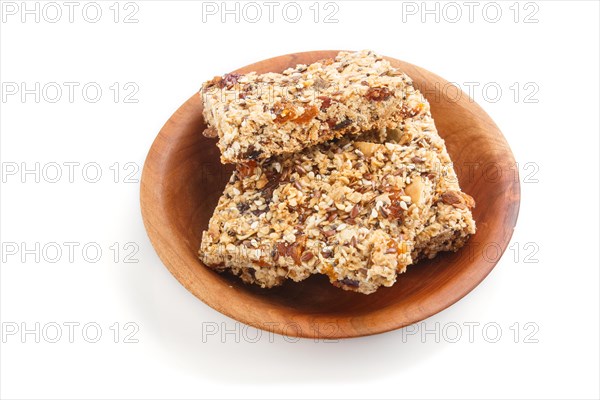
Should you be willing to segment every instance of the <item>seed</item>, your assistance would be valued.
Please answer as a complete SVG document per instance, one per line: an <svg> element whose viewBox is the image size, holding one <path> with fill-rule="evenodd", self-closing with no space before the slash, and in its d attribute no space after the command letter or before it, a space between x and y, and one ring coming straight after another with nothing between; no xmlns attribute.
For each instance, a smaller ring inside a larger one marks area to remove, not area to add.
<svg viewBox="0 0 600 400"><path fill-rule="evenodd" d="M302 175L302 174L306 174L306 171L301 165L297 164L296 166L295 164L295 169L298 173Z"/></svg>
<svg viewBox="0 0 600 400"><path fill-rule="evenodd" d="M283 242L279 242L278 244L277 242L277 253L284 256L288 254L287 250L287 246Z"/></svg>
<svg viewBox="0 0 600 400"><path fill-rule="evenodd" d="M326 258L330 258L334 255L333 254L332 250L327 249L325 250L324 250L320 253Z"/></svg>
<svg viewBox="0 0 600 400"><path fill-rule="evenodd" d="M350 217L352 218L356 218L358 216L359 212L359 207L357 203L352 209L350 213Z"/></svg>
<svg viewBox="0 0 600 400"><path fill-rule="evenodd" d="M301 258L301 261L305 262L311 260L313 257L314 256L312 252L308 251L303 254Z"/></svg>
<svg viewBox="0 0 600 400"><path fill-rule="evenodd" d="M323 231L323 234L327 237L333 236L336 232L336 230L335 229L331 229L329 230Z"/></svg>

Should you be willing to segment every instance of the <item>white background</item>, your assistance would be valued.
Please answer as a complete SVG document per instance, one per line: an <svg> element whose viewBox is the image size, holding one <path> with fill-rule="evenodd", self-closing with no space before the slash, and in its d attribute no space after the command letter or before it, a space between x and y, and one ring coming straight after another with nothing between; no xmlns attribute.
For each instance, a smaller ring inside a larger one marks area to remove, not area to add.
<svg viewBox="0 0 600 400"><path fill-rule="evenodd" d="M337 1L336 23L324 23L325 15L336 9L321 4L317 24L310 3L301 2L301 21L292 24L282 17L282 1L269 24L266 5L260 22L235 21L232 14L221 24L220 14L203 16L202 2L135 1L133 6L121 2L116 24L113 1L99 3L103 13L98 23L87 22L82 15L83 1L74 9L73 22L69 22L68 8L61 1L62 20L52 23L56 10L48 8L37 23L33 14L21 22L21 3L2 2L1 48L1 130L2 189L1 194L1 317L2 325L0 394L1 398L160 398L247 397L566 398L599 398L599 274L598 269L599 3L539 1L532 5L497 2L503 14L495 24L495 10L478 3L470 23L467 4L457 2L463 18L452 24L456 12L439 2L439 23L433 13L421 22L422 3ZM521 168L522 206L512 245L489 277L461 302L409 330L332 343L269 336L251 328L239 325L203 304L181 286L162 265L145 235L139 208L139 170L155 135L174 110L198 89L203 80L265 58L297 51L337 49L369 49L425 67L453 82L479 84L473 95L505 133ZM36 103L35 94L11 94L23 81L29 89L55 82L63 88L62 98L54 104L51 84ZM102 97L94 104L82 96L81 88L90 81L102 87ZM94 264L83 257L82 248L87 242L102 249L102 258ZM84 336L81 329L85 323L99 324L103 335L95 344L93 328ZM82 170L83 164L97 163L103 176L93 184L95 169ZM39 184L35 174L22 175L22 168L33 168L40 162ZM63 242L77 242L72 263ZM78 82L71 104L65 82ZM50 183L56 172L53 162L63 166L60 182ZM65 162L78 163L71 184ZM52 264L56 248L47 243L62 245L62 258ZM40 245L39 261L22 249L35 249L36 241ZM34 330L40 324L39 344L33 332L21 337L22 328ZM65 323L77 322L71 344ZM134 10L137 23L124 23L123 18ZM55 324L62 326L62 337L54 344ZM129 263L123 262L130 251L136 252ZM119 255L109 248L116 242L120 248ZM116 81L120 89L115 104L114 91ZM125 96L136 88L140 90L127 100ZM94 10L88 7L88 19L94 18ZM140 331L125 340L137 325ZM453 342L459 326L462 336ZM498 99L494 87L503 89Z"/></svg>

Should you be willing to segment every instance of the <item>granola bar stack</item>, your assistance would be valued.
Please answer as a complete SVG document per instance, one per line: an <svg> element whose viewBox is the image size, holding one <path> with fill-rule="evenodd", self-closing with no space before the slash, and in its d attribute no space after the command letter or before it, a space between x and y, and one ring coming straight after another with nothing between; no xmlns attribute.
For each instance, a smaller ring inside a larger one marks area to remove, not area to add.
<svg viewBox="0 0 600 400"><path fill-rule="evenodd" d="M299 282L313 274L324 274L337 287L367 294L375 292L380 286L391 286L407 266L422 258L431 258L441 251L456 251L476 230L470 209L475 205L473 199L461 191L443 140L437 133L427 101L412 85L411 79L370 50L353 53L342 52L335 58L289 69L280 74L228 74L203 84L204 116L209 126L204 135L218 138L222 162L237 164L203 236L199 255L204 264L219 271L229 270L246 282L268 287L280 285L288 278Z"/></svg>

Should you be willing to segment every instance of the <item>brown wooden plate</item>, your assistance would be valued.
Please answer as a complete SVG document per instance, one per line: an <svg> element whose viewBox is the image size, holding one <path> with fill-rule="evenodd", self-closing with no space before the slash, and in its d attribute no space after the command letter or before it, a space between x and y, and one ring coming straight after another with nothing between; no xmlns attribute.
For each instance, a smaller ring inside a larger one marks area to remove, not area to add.
<svg viewBox="0 0 600 400"><path fill-rule="evenodd" d="M248 285L229 275L216 273L204 266L197 256L202 232L206 227L233 168L219 164L219 153L214 140L205 138L202 133L206 126L202 116L202 107L199 95L195 94L174 113L156 137L145 162L141 183L141 206L144 223L151 241L160 258L175 277L193 294L210 306L224 314L249 325L290 336L329 338L348 338L379 333L403 327L422 320L448 307L466 295L488 275L508 245L517 219L520 199L519 179L513 155L503 135L488 115L464 93L433 73L411 64L389 58L393 65L407 73L431 104L432 113L441 136L445 139L463 190L475 198L477 204L474 214L478 230L465 247L456 253L446 253L408 268L392 288L382 288L372 295L347 292L332 286L324 276L314 276L300 283L288 282L279 288L265 289ZM235 72L280 72L299 63L309 63L336 55L338 51L314 51L274 57L242 68Z"/></svg>

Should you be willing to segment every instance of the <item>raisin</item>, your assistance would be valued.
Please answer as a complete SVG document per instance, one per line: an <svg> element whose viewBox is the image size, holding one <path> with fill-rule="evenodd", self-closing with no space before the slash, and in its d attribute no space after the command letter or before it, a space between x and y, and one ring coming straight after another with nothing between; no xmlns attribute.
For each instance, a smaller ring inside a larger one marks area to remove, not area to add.
<svg viewBox="0 0 600 400"><path fill-rule="evenodd" d="M221 84L221 88L225 87L229 89L235 85L238 81L238 79L243 75L236 73L231 73L224 75L224 76L220 84Z"/></svg>
<svg viewBox="0 0 600 400"><path fill-rule="evenodd" d="M296 110L294 106L288 103L284 103L278 102L273 106L272 110L276 117L274 122L279 123L283 123L287 122L296 118Z"/></svg>
<svg viewBox="0 0 600 400"><path fill-rule="evenodd" d="M245 202L242 202L237 204L237 209L238 209L240 213L244 213L246 211L250 208L249 204Z"/></svg>
<svg viewBox="0 0 600 400"><path fill-rule="evenodd" d="M308 122L314 118L318 113L319 111L316 106L312 106L310 107L305 109L305 110L302 115L301 115L293 120L296 122L300 124L304 124Z"/></svg>
<svg viewBox="0 0 600 400"><path fill-rule="evenodd" d="M388 213L390 217L401 222L405 219L405 211L401 205L401 201L400 196L403 194L400 192L395 192L389 196L391 201L391 203L388 209Z"/></svg>
<svg viewBox="0 0 600 400"><path fill-rule="evenodd" d="M265 173L267 177L268 182L262 190L261 192L264 199L266 200L267 204L270 204L274 190L283 180L282 175L275 172L271 170L267 170Z"/></svg>
<svg viewBox="0 0 600 400"><path fill-rule="evenodd" d="M333 126L332 130L340 130L345 128L352 124L352 120L351 119L347 119L341 122L340 122Z"/></svg>
<svg viewBox="0 0 600 400"><path fill-rule="evenodd" d="M375 101L384 101L389 99L392 95L390 91L387 87L379 88L372 87L367 90L367 92L365 96L368 100Z"/></svg>
<svg viewBox="0 0 600 400"><path fill-rule="evenodd" d="M274 189L273 187L266 187L261 190L261 194L267 205L269 205L272 201L272 200Z"/></svg>
<svg viewBox="0 0 600 400"><path fill-rule="evenodd" d="M240 179L242 179L251 175L254 173L254 170L257 164L256 161L251 160L247 162L238 164L237 169L237 174Z"/></svg>
<svg viewBox="0 0 600 400"><path fill-rule="evenodd" d="M354 280L349 278L343 278L345 279L338 280L338 282L346 286L352 287L354 288L358 288L360 284L359 281Z"/></svg>
<svg viewBox="0 0 600 400"><path fill-rule="evenodd" d="M321 106L320 107L321 111L325 111L331 106L332 100L330 97L324 96L319 96L318 99L322 100Z"/></svg>
<svg viewBox="0 0 600 400"><path fill-rule="evenodd" d="M244 153L243 157L250 160L254 160L258 158L262 155L262 151L258 149L255 148L254 145L250 145L248 148L248 150Z"/></svg>

